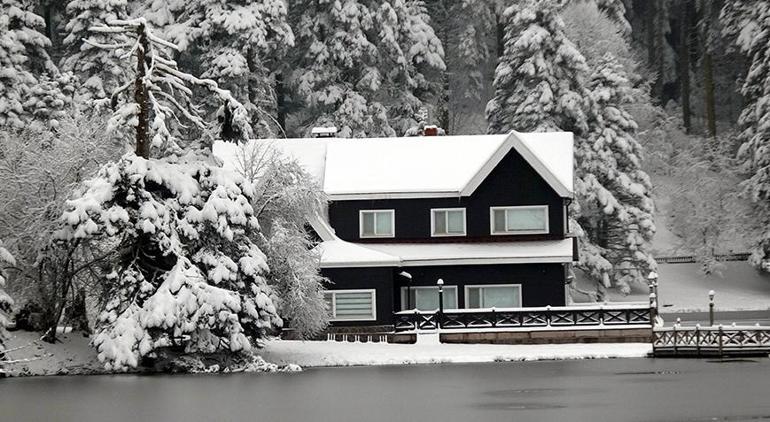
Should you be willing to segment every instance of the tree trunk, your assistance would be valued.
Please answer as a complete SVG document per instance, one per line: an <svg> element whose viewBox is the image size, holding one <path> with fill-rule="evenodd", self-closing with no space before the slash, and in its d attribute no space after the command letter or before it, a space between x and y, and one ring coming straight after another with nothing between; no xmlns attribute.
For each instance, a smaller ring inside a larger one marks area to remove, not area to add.
<svg viewBox="0 0 770 422"><path fill-rule="evenodd" d="M714 138L717 133L715 117L715 100L713 70L713 66L711 52L711 45L709 33L712 23L712 17L711 0L702 0L701 6L703 19L702 24L703 31L701 35L703 48L702 53L703 78L704 92L704 100L706 120L706 126L707 136Z"/></svg>
<svg viewBox="0 0 770 422"><path fill-rule="evenodd" d="M689 13L689 1L682 0L680 4L680 14L679 18L680 28L679 72L679 77L681 90L680 91L683 123L686 133L691 133L691 128L690 90L690 79L689 75L690 67L689 63L690 55L690 36Z"/></svg>
<svg viewBox="0 0 770 422"><path fill-rule="evenodd" d="M283 132L284 138L286 135L286 115L287 117L286 95L283 76L283 71L278 71L275 76L276 111L277 113L277 122Z"/></svg>
<svg viewBox="0 0 770 422"><path fill-rule="evenodd" d="M654 17L653 20L653 30L654 59L651 64L656 71L657 75L653 88L653 97L657 99L661 104L664 100L664 89L665 67L664 53L666 44L663 28L667 17L665 6L662 0L651 0L652 13Z"/></svg>
<svg viewBox="0 0 770 422"><path fill-rule="evenodd" d="M497 14L496 34L496 38L497 56L499 58L503 56L505 47L505 25L504 16Z"/></svg>
<svg viewBox="0 0 770 422"><path fill-rule="evenodd" d="M137 30L139 46L137 50L137 62L136 77L134 91L134 102L139 106L138 122L136 128L136 155L148 159L150 155L149 124L149 100L146 86L144 84L144 78L146 74L145 62L147 57L146 54L149 48L149 43L147 39L144 25L140 25Z"/></svg>

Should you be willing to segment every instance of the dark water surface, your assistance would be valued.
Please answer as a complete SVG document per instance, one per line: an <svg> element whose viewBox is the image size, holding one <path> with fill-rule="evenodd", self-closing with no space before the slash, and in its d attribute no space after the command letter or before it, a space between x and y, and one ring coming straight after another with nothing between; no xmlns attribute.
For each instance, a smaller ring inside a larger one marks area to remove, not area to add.
<svg viewBox="0 0 770 422"><path fill-rule="evenodd" d="M299 421L423 421L427 422L474 421L770 421L770 358L717 361L696 360L626 359L511 363L309 369L302 373L187 376L105 376L28 378L0 380L0 421Z"/></svg>

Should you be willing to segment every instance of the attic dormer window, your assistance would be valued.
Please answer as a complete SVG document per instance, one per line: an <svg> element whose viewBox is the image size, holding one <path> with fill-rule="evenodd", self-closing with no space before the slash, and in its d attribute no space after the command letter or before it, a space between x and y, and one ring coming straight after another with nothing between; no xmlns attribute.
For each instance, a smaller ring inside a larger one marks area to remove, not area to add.
<svg viewBox="0 0 770 422"><path fill-rule="evenodd" d="M491 231L491 235L518 234L547 234L549 231L548 206L544 205L538 205L536 206L526 206L490 207Z"/></svg>
<svg viewBox="0 0 770 422"><path fill-rule="evenodd" d="M394 237L394 217L395 211L391 209L392 210L360 210L360 238Z"/></svg>

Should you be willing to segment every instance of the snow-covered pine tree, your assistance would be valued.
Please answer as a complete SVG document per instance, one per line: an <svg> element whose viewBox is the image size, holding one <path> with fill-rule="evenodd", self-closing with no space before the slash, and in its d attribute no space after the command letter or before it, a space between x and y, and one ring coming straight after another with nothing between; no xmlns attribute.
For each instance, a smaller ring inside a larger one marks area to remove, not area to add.
<svg viewBox="0 0 770 422"><path fill-rule="evenodd" d="M140 157L149 158L152 148L160 150L162 156L168 153L179 154L182 150L178 142L180 130L185 128L181 121L187 121L203 133L202 143L210 142L215 135L210 133L213 127L204 117L201 108L192 101L192 87L200 87L206 89L222 105L216 115L222 120L221 130L218 136L227 139L245 139L252 133L246 109L227 90L221 89L215 81L208 79L201 79L179 70L177 63L171 59L169 51L179 51L178 46L156 35L150 28L144 18L109 21L106 26L90 27L91 32L116 36L120 40L126 37L129 42L103 43L88 39L87 44L110 50L129 50L120 56L122 60L133 62L132 76L111 94L111 103L115 109L107 129L113 131L129 128L135 129L135 150ZM121 102L119 97L124 93L126 98Z"/></svg>
<svg viewBox="0 0 770 422"><path fill-rule="evenodd" d="M365 0L326 1L322 0L303 0L290 3L290 11L297 40L295 64L291 82L307 108L299 118L305 128L328 125L336 126L340 137L394 136L412 126L413 118L431 87L425 75L432 69L444 69L442 46L428 22L429 18L421 1L390 0L377 2Z"/></svg>
<svg viewBox="0 0 770 422"><path fill-rule="evenodd" d="M767 269L763 264L770 258L770 155L767 150L770 146L770 127L767 123L770 119L770 0L734 0L725 2L721 14L723 25L723 31L727 37L731 38L747 57L750 66L741 89L746 104L737 121L741 131L738 137L741 142L738 157L745 164L743 169L751 176L744 182L746 190L754 202L756 215L764 228L757 237L751 260L752 264L760 268Z"/></svg>
<svg viewBox="0 0 770 422"><path fill-rule="evenodd" d="M265 256L252 239L259 235L260 228L253 207L254 185L240 176L209 163L210 159L180 148L172 124L182 125L183 119L202 129L211 127L201 116L199 106L192 102L192 86L205 87L223 102L223 132L236 132L243 138L250 129L244 107L212 80L198 78L180 71L164 50L178 48L154 34L143 18L126 21L115 20L91 29L96 33L125 35L131 42L125 45L90 43L105 48L130 48L123 58L136 61L135 76L113 94L113 104L124 91L133 90L109 121L115 129L132 129L136 132L137 154L128 153L119 161L106 164L92 180L86 182L79 196L68 202L62 217L63 228L54 237L65 247L82 249L82 255L96 258L82 264L99 274L105 301L92 344L97 348L99 358L107 368L120 370L139 365L141 358L173 349L187 353L238 352L248 350L282 323L274 304L274 295L265 278L268 268ZM151 141L165 156L149 158Z"/></svg>
<svg viewBox="0 0 770 422"><path fill-rule="evenodd" d="M580 208L577 219L587 239L599 248L600 255L612 264L614 273L610 277L623 293L630 293L631 284L645 282L647 275L658 267L648 248L656 229L652 217L653 207L650 178L641 168L642 148L635 138L637 123L624 108L635 101L635 91L623 68L609 52L594 68L587 86L594 111L589 121L589 133L576 146L576 195ZM581 266L588 268L602 268L607 266L588 265L581 256ZM589 255L585 259L597 258ZM598 274L592 274L596 279Z"/></svg>
<svg viewBox="0 0 770 422"><path fill-rule="evenodd" d="M71 92L67 92L67 86L70 82L68 77L62 77L51 60L46 50L50 46L50 42L42 32L45 27L44 19L31 11L32 4L24 0L0 0L0 68L0 127L6 126L19 129L31 123L42 126L50 123L56 125L56 118L61 117L62 111L70 102Z"/></svg>
<svg viewBox="0 0 770 422"><path fill-rule="evenodd" d="M236 98L244 99L244 105L252 118L252 126L257 137L271 137L282 130L275 121L276 97L272 72L278 67L278 63L294 44L294 36L287 19L287 8L285 0L236 1L195 0L191 1L156 2L151 5L151 23L158 19L158 28L171 41L181 47L180 67L184 70L200 69L202 77L216 80L222 88L229 90Z"/></svg>
<svg viewBox="0 0 770 422"><path fill-rule="evenodd" d="M282 324L272 300L273 293L265 278L268 270L265 256L251 238L260 227L251 204L255 190L252 184L235 174L195 159L181 159L176 163L138 157L130 153L119 161L103 167L96 177L86 183L84 194L68 203L68 208L62 216L63 228L57 235L61 242L75 243L102 251L100 266L107 269L104 284L105 303L92 343L97 349L99 358L108 369L120 370L139 365L142 357L169 347L181 348L186 353L240 352L250 350L257 341Z"/></svg>
<svg viewBox="0 0 770 422"><path fill-rule="evenodd" d="M486 109L489 133L505 133L513 129L520 131L539 131L560 130L573 131L578 137L587 131L587 118L585 112L587 105L582 86L588 70L585 59L564 34L564 24L559 14L563 1L528 0L515 3L504 10L505 31L504 40L505 47L496 69L493 85L495 92Z"/></svg>
<svg viewBox="0 0 770 422"><path fill-rule="evenodd" d="M78 89L76 101L81 105L91 105L93 101L106 99L127 80L126 64L114 50L106 50L85 41L87 39L99 44L124 44L128 42L128 37L112 34L95 34L88 31L91 27L105 25L110 21L128 18L128 0L72 0L67 3L66 12L68 18L65 27L66 35L62 42L66 52L60 63L60 70L74 73L82 83Z"/></svg>

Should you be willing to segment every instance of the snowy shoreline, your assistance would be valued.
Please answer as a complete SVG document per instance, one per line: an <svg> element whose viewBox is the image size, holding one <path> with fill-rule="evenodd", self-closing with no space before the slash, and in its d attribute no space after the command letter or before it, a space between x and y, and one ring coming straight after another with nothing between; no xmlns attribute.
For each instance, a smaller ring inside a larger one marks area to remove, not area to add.
<svg viewBox="0 0 770 422"><path fill-rule="evenodd" d="M506 362L522 362L548 360L607 359L614 358L646 358L653 348L647 343L602 343L526 345L462 344L414 344L358 343L314 341L274 340L268 342L256 353L267 362L280 368L296 364L303 368L402 365ZM7 368L9 377L79 375L101 375L124 374L105 370L97 360L95 351L88 345L89 339L79 334L62 336L62 342L55 344L36 342L27 348L12 352L12 357L19 359L28 358L32 361ZM37 333L15 331L10 344L23 345L37 339ZM153 374L158 372L136 370L125 374Z"/></svg>

